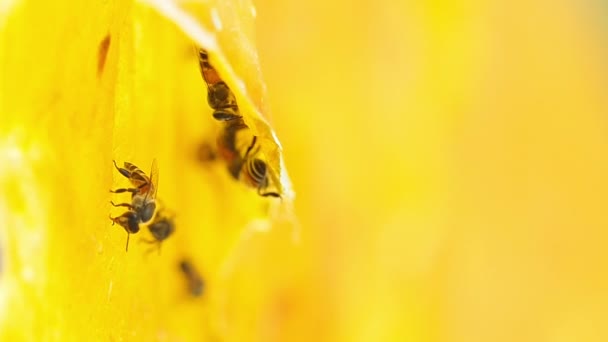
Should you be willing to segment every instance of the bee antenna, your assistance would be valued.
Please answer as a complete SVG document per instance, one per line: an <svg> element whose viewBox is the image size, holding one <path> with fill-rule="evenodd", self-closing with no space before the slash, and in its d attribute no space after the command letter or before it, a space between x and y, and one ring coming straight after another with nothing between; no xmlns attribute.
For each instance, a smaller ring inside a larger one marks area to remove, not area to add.
<svg viewBox="0 0 608 342"><path fill-rule="evenodd" d="M243 158L246 159L246 158L255 145L257 140L257 136L254 135L252 141L245 154Z"/></svg>
<svg viewBox="0 0 608 342"><path fill-rule="evenodd" d="M128 247L130 238L130 234L131 233L127 232L128 236L127 239L126 248L126 252L128 252Z"/></svg>

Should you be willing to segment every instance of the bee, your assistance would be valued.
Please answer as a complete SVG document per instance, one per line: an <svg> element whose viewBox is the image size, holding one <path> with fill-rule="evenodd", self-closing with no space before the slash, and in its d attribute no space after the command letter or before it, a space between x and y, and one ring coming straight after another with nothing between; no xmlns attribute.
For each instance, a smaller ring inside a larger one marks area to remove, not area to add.
<svg viewBox="0 0 608 342"><path fill-rule="evenodd" d="M110 202L114 207L127 207L128 211L117 217L110 217L114 225L116 223L123 227L127 233L127 240L126 249L128 252L128 247L130 234L135 234L140 230L139 225L149 222L153 217L156 211L156 194L158 186L158 167L155 158L152 163L151 171L149 177L135 165L124 161L124 168L120 168L113 160L115 168L125 177L128 178L133 186L132 188L121 188L109 191L113 193L118 193L131 192L131 203L121 203L117 204Z"/></svg>
<svg viewBox="0 0 608 342"><path fill-rule="evenodd" d="M279 193L272 191L266 191L270 184L268 165L263 159L257 157L259 153L261 146L257 145L256 149L257 136L253 136L251 143L242 158L236 150L227 150L226 147L235 147L234 143L227 145L223 145L219 148L224 156L228 156L231 151L230 156L234 157L228 161L228 169L233 178L237 180L242 180L247 184L257 190L258 195L265 197L270 197L281 198Z"/></svg>
<svg viewBox="0 0 608 342"><path fill-rule="evenodd" d="M255 145L257 140L257 136L254 136L251 144L248 148L243 158L243 165L246 182L251 186L258 189L257 190L258 195L265 197L271 197L282 198L277 192L263 192L269 187L269 179L267 163L263 160L255 157L259 153L260 145L253 153L251 152Z"/></svg>
<svg viewBox="0 0 608 342"><path fill-rule="evenodd" d="M168 238L175 230L174 217L166 214L165 211L158 211L153 221L148 226L149 231L153 237L153 240L142 239L142 241L153 244L157 244L159 255L162 242Z"/></svg>
<svg viewBox="0 0 608 342"><path fill-rule="evenodd" d="M188 284L188 288L191 295L197 297L201 295L203 291L204 285L203 281L200 275L194 267L192 263L185 259L183 259L179 264L180 269L185 276L187 280Z"/></svg>
<svg viewBox="0 0 608 342"><path fill-rule="evenodd" d="M256 157L260 149L259 144L254 151L257 141L257 136L254 135L251 143L242 157L236 147L236 134L238 130L248 127L244 125L234 127L228 126L225 128L224 133L218 140L218 145L220 153L224 159L228 162L228 170L234 179L239 180L243 174L244 180L248 185L257 189L258 195L265 197L274 197L281 198L280 194L272 191L268 192L264 191L269 187L269 179L267 163L263 160Z"/></svg>
<svg viewBox="0 0 608 342"><path fill-rule="evenodd" d="M214 118L219 121L228 121L240 119L239 111L236 99L233 93L225 82L220 77L218 73L210 63L207 51L203 49L199 49L199 64L203 78L208 88L208 105L214 110L213 115Z"/></svg>
<svg viewBox="0 0 608 342"><path fill-rule="evenodd" d="M260 196L269 197L281 197L277 192L264 192L269 185L268 172L268 168L265 161L255 156L259 153L260 146L253 153L252 151L258 139L255 135L251 144L244 155L241 155L236 145L237 138L237 134L240 130L248 128L239 112L238 106L234 94L220 77L218 73L210 63L207 51L203 49L198 49L199 63L202 76L208 88L208 102L211 108L214 109L213 115L216 120L225 122L223 132L218 138L218 147L219 153L228 164L228 170L233 178L239 180L244 173L246 183L255 188Z"/></svg>

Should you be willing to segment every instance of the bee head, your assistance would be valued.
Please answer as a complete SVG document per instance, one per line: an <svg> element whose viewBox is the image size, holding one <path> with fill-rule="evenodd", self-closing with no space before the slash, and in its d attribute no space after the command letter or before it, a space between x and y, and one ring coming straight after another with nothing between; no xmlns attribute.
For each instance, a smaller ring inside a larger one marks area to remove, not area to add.
<svg viewBox="0 0 608 342"><path fill-rule="evenodd" d="M123 227L124 227L131 233L136 233L140 230L139 223L139 219L136 213L134 212L129 211L122 215L126 217L126 227L124 224Z"/></svg>
<svg viewBox="0 0 608 342"><path fill-rule="evenodd" d="M219 121L226 121L235 120L242 117L240 115L236 114L234 110L219 109L214 111L212 115L213 115L214 119L215 119Z"/></svg>
<svg viewBox="0 0 608 342"><path fill-rule="evenodd" d="M128 233L137 233L139 230L139 220L138 216L135 212L131 211L127 211L120 216L114 218L110 217L113 222L113 224L116 223L123 227Z"/></svg>

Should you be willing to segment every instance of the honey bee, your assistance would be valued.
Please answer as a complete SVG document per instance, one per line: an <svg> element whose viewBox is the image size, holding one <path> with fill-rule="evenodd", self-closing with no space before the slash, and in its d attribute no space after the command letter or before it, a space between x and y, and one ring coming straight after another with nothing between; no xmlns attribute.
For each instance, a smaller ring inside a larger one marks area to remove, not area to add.
<svg viewBox="0 0 608 342"><path fill-rule="evenodd" d="M156 209L155 199L158 186L158 167L155 158L152 163L151 171L149 177L135 165L124 161L124 168L119 168L114 160L114 167L125 177L128 178L134 188L121 188L109 191L113 193L118 193L131 192L131 203L121 203L117 204L110 202L114 207L127 207L128 211L117 217L110 217L113 223L116 223L123 227L127 233L127 240L126 249L128 252L128 247L130 234L135 234L140 230L139 225L149 222L154 216Z"/></svg>
<svg viewBox="0 0 608 342"><path fill-rule="evenodd" d="M194 267L190 261L183 259L179 264L180 269L185 276L187 280L188 284L188 288L191 295L197 297L201 295L203 291L204 285L203 281L200 275Z"/></svg>
<svg viewBox="0 0 608 342"><path fill-rule="evenodd" d="M251 186L257 189L258 195L265 197L271 197L282 198L277 192L263 192L269 187L269 179L267 163L263 160L255 157L259 153L260 146L252 153L251 151L254 147L257 140L257 136L254 136L251 144L248 148L243 158L245 181Z"/></svg>
<svg viewBox="0 0 608 342"><path fill-rule="evenodd" d="M210 106L214 111L212 116L219 121L226 121L235 120L241 118L235 96L228 86L220 77L218 73L210 63L207 51L203 49L199 49L199 64L203 78L208 88L208 97L207 99Z"/></svg>
<svg viewBox="0 0 608 342"><path fill-rule="evenodd" d="M266 192L265 190L269 185L267 162L255 156L259 153L260 146L252 152L258 139L255 135L251 144L242 156L236 145L237 139L237 134L240 130L248 128L239 112L238 106L234 94L220 77L218 73L210 63L207 51L203 49L199 49L199 64L203 78L208 88L208 102L210 106L214 111L213 115L216 120L225 122L223 132L218 138L218 147L219 153L228 164L228 170L232 177L238 180L241 178L241 174L245 174L245 182L251 186L257 189L258 195L266 197L281 197L277 192Z"/></svg>
<svg viewBox="0 0 608 342"><path fill-rule="evenodd" d="M271 191L265 192L269 185L269 179L267 163L263 160L256 157L260 149L259 144L254 151L257 141L257 136L254 135L251 143L242 157L236 148L236 132L241 129L248 127L243 124L244 127L240 126L233 127L229 126L225 128L224 133L218 140L218 145L221 155L228 163L228 169L233 178L239 180L243 174L244 180L248 185L257 189L258 195L265 197L274 197L281 198L279 193Z"/></svg>
<svg viewBox="0 0 608 342"><path fill-rule="evenodd" d="M157 244L159 255L162 242L168 238L175 230L174 216L170 216L164 211L159 210L156 215L153 221L148 226L149 231L153 237L153 240L142 239L142 241L153 244Z"/></svg>

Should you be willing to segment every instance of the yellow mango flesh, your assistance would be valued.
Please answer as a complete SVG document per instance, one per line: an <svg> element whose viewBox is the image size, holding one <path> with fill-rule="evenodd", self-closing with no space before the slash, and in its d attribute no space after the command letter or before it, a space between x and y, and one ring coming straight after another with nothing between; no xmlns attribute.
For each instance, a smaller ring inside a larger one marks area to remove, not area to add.
<svg viewBox="0 0 608 342"><path fill-rule="evenodd" d="M238 338L252 334L247 323L236 329L229 321L255 312L258 295L251 296L249 290L232 287L246 282L235 281L237 266L241 266L241 253L256 230L267 230L273 224L269 212L276 201L260 198L253 190L231 179L221 161L209 163L196 160L199 143L213 143L221 127L213 121L206 99L206 87L201 78L192 40L154 4L98 1L79 3L9 2L2 14L0 61L1 68L0 183L2 189L0 204L2 255L0 340L189 340ZM148 174L153 158L159 163L158 203L176 214L176 233L164 243L160 252L139 240L152 238L145 227L131 235L129 253L125 252L126 233L120 225L112 226L108 216L119 216L125 209L111 207L110 202L130 202L129 194L110 194L109 189L131 185L115 170L111 160L132 162ZM179 271L178 262L189 258L205 280L205 294L199 299L189 295L185 276ZM263 114L245 109L255 107L251 94L239 95L245 117ZM282 174L275 179L287 177L280 165L277 145L269 165ZM263 79L240 73L240 80L255 89ZM272 148L271 128L256 133ZM278 206L289 205L291 188L277 185L286 196ZM232 292L246 294L234 304ZM251 14L233 20L252 21ZM256 283L247 283L246 289L255 288ZM226 74L231 83L238 77ZM212 3L201 7L208 12ZM209 32L221 38L222 32Z"/></svg>

